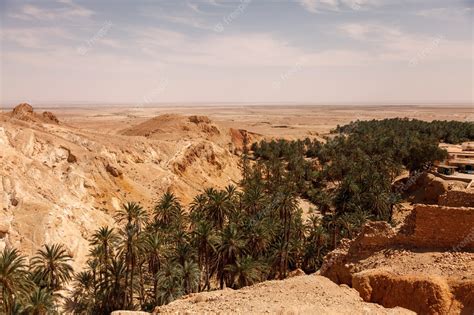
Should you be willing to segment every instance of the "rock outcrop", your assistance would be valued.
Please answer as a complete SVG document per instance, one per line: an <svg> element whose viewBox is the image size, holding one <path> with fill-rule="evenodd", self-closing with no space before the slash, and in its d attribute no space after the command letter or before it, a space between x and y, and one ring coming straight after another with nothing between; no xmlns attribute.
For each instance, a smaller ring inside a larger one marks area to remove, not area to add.
<svg viewBox="0 0 474 315"><path fill-rule="evenodd" d="M26 103L21 103L14 108L10 114L10 118L19 120L23 121L32 122L43 123L60 124L58 119L52 112L46 111L41 114L41 115L36 113L31 105Z"/></svg>

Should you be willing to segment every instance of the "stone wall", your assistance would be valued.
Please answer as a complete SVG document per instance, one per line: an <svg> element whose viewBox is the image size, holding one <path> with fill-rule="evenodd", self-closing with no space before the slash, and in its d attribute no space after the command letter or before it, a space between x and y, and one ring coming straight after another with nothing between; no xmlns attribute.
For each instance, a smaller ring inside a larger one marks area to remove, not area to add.
<svg viewBox="0 0 474 315"><path fill-rule="evenodd" d="M394 241L399 244L413 246L419 248L431 248L453 250L474 250L474 208L464 208L450 207L431 205L416 205L413 211L410 225L413 224L413 228L408 234L400 233Z"/></svg>
<svg viewBox="0 0 474 315"><path fill-rule="evenodd" d="M474 192L459 191L453 190L452 191L448 191L444 194L440 196L439 201L439 205L443 206L458 207L474 207Z"/></svg>

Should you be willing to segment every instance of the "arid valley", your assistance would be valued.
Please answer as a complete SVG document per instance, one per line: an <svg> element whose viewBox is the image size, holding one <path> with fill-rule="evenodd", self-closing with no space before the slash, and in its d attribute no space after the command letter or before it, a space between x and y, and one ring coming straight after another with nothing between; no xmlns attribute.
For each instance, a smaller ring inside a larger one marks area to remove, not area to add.
<svg viewBox="0 0 474 315"><path fill-rule="evenodd" d="M310 139L326 141L336 127L353 121L404 117L428 121L437 120L472 121L472 107L414 106L252 106L248 105L204 106L165 106L141 108L129 108L125 106L34 108L27 104L21 104L11 111L6 109L0 116L1 187L2 209L0 220L1 246L14 246L30 257L44 244L63 243L72 257L74 270L85 268L89 252L88 244L93 232L103 226L115 226L114 217L127 201L137 201L149 212L158 203L161 195L167 192L173 193L185 207L189 206L194 196L208 188L224 189L229 184L237 185L242 178L241 157L245 146L258 141ZM383 313L382 307L363 303L358 293L367 301L379 303L387 307L404 307L420 313L441 314L455 313L470 314L473 310L474 266L473 239L465 234L474 223L472 208L453 208L451 215L441 208L438 220L423 213L434 210L413 205L424 202L406 200L393 229L388 225L367 225L352 245L345 243L327 257L319 273L344 286L340 288L317 275L299 275L298 279L265 283L263 292L259 286L247 288L239 294L225 290L221 293L198 294L172 303L157 312L263 312L267 310L277 313ZM465 183L428 177L419 182L413 196L435 206L473 207L473 192ZM443 227L445 237L434 243L425 239L438 233L423 230L429 224ZM310 208L317 208L310 201L300 198L298 202L303 211L303 218L308 219ZM456 246L456 242L462 244L460 251L452 253L444 248ZM414 230L408 237L399 226L410 226ZM450 197L451 191L459 191L469 197ZM415 221L406 220L410 212L417 213ZM261 298L253 300L251 290L259 293ZM266 294L274 295L271 307L267 299ZM396 313L404 313L405 309L397 308ZM189 305L185 304L190 299L197 300ZM286 295L294 296L294 300L287 300ZM453 217L459 211L459 222ZM427 304L419 306L420 298ZM415 296L414 303L407 295Z"/></svg>

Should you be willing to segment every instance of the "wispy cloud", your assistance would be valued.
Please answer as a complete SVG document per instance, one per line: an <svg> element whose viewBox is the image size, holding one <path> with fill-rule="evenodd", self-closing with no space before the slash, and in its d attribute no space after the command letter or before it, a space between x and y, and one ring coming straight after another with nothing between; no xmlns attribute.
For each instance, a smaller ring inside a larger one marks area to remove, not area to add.
<svg viewBox="0 0 474 315"><path fill-rule="evenodd" d="M92 16L95 12L86 8L75 3L70 0L61 0L57 2L64 6L55 8L51 8L47 9L31 4L27 4L20 7L19 12L13 12L9 15L10 17L25 20L45 20L49 21L59 19L86 18Z"/></svg>
<svg viewBox="0 0 474 315"><path fill-rule="evenodd" d="M428 18L443 20L452 20L467 19L472 18L473 8L465 7L451 7L447 8L436 8L421 10L416 13L417 16Z"/></svg>
<svg viewBox="0 0 474 315"><path fill-rule="evenodd" d="M294 64L296 60L304 58L306 66L335 66L363 64L368 60L368 55L362 52L347 50L338 50L310 51L292 45L267 33L251 34L236 34L224 36L210 35L203 38L199 41L195 41L190 37L181 33L160 29L151 29L137 39L137 45L144 52L169 64L192 64L196 65L237 67L242 66L281 66L288 67ZM240 53L245 50L245 54Z"/></svg>
<svg viewBox="0 0 474 315"><path fill-rule="evenodd" d="M13 43L22 47L30 49L38 49L42 50L49 49L55 49L57 40L58 41L73 39L73 35L64 29L57 27L37 27L33 28L4 28L1 33L1 38L4 43Z"/></svg>
<svg viewBox="0 0 474 315"><path fill-rule="evenodd" d="M370 51L374 59L389 61L409 61L418 58L421 53L426 61L443 60L452 60L456 59L467 60L472 59L470 41L451 40L443 34L423 35L404 32L399 28L373 23L349 23L339 27L340 31L345 35L355 40L367 43L367 51ZM431 49L429 54L424 53L427 49ZM433 47L434 42L439 43ZM440 38L444 38L440 44Z"/></svg>
<svg viewBox="0 0 474 315"><path fill-rule="evenodd" d="M151 10L148 8L142 8L140 11L143 16L148 17L154 18L159 21L165 21L176 24L188 26L194 28L206 30L210 30L214 27L208 23L205 19L200 17L195 10L191 9L187 11L175 12L165 12L159 8Z"/></svg>
<svg viewBox="0 0 474 315"><path fill-rule="evenodd" d="M318 13L324 11L338 11L343 9L356 10L361 10L369 7L370 6L378 5L383 0L299 0L299 4L308 11L312 13Z"/></svg>

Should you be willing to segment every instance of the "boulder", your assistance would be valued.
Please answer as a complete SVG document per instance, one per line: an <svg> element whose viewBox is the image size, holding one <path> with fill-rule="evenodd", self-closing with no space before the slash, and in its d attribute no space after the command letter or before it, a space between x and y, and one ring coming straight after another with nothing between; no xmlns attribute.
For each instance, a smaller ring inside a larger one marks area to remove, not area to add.
<svg viewBox="0 0 474 315"><path fill-rule="evenodd" d="M58 124L59 122L58 118L51 112L47 111L46 111L42 113L43 118L47 121L49 121Z"/></svg>
<svg viewBox="0 0 474 315"><path fill-rule="evenodd" d="M203 116L194 115L190 116L189 116L188 120L193 123L197 124L201 123L205 123L207 124L211 123L211 121L207 116Z"/></svg>
<svg viewBox="0 0 474 315"><path fill-rule="evenodd" d="M109 164L107 164L106 169L106 171L110 173L112 176L117 177L122 176L122 171L120 170L116 167Z"/></svg>
<svg viewBox="0 0 474 315"><path fill-rule="evenodd" d="M21 103L14 108L12 112L13 117L18 118L20 118L24 116L28 116L33 114L33 108L30 104L26 103Z"/></svg>

